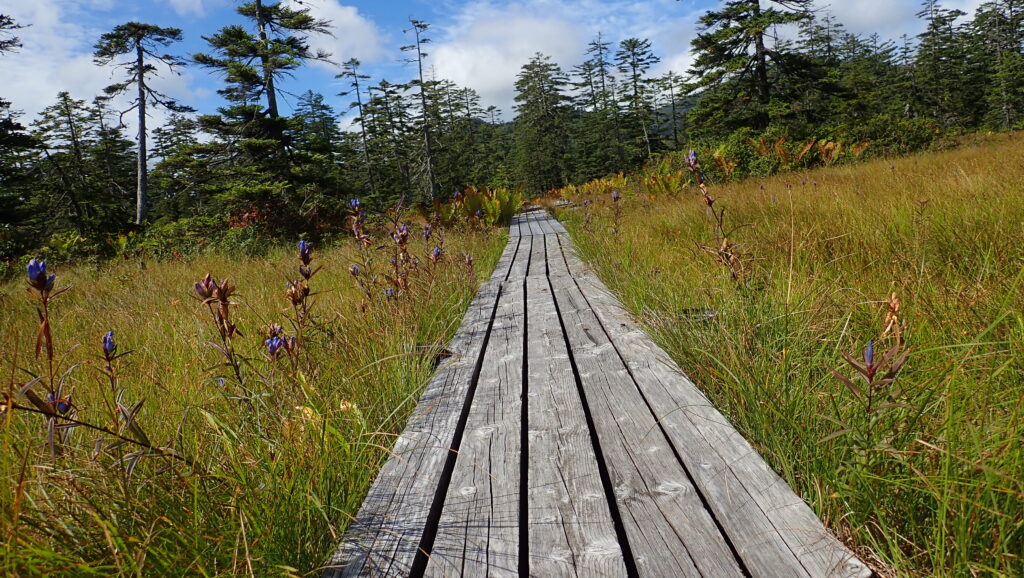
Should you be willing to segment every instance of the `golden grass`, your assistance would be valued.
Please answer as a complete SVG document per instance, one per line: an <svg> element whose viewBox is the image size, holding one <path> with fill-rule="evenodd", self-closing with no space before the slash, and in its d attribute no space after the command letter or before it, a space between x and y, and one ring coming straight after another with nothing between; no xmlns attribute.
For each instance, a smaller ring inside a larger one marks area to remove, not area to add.
<svg viewBox="0 0 1024 578"><path fill-rule="evenodd" d="M670 354L820 515L880 570L902 575L1018 574L1024 570L1024 450L1021 446L1024 386L1024 134L990 136L960 149L709 186L717 207L724 207L726 228L743 261L745 280L737 283L704 247L718 246L695 186L658 195L646 189L644 175L617 178L623 197L618 234L612 234L614 214L608 196L567 196L573 206L559 211L582 254ZM871 411L829 371L854 375L841 353L860 358L869 339L880 353L902 339L910 351L908 364L885 394L894 405ZM711 321L701 321L705 309L717 313Z"/></svg>

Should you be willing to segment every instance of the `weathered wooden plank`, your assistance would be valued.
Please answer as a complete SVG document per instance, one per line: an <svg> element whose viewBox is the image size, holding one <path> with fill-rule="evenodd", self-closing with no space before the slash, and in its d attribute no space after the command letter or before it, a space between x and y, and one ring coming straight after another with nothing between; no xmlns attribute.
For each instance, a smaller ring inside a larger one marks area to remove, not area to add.
<svg viewBox="0 0 1024 578"><path fill-rule="evenodd" d="M483 284L468 308L459 330L448 347L454 355L443 364L425 389L403 434L396 440L391 459L384 464L346 535L326 567L325 577L405 574L412 566L451 446L468 391L490 327L500 287L518 248L518 238L508 243L489 281Z"/></svg>
<svg viewBox="0 0 1024 578"><path fill-rule="evenodd" d="M521 280L525 278L528 272L533 241L533 237L527 233L529 226L525 223L521 223L523 235L518 238L519 242L516 257L512 262L507 272L505 279L512 280Z"/></svg>
<svg viewBox="0 0 1024 578"><path fill-rule="evenodd" d="M519 227L519 223L521 218L520 214L517 214L512 217L510 224L509 233L510 237L516 237L520 236Z"/></svg>
<svg viewBox="0 0 1024 578"><path fill-rule="evenodd" d="M519 563L521 423L522 411L524 332L524 278L530 256L522 250L528 239L524 237L513 265L514 271L524 271L523 275L510 277L504 284L467 421L465 431L447 492L425 574L431 576L517 576Z"/></svg>
<svg viewBox="0 0 1024 578"><path fill-rule="evenodd" d="M529 570L531 576L625 576L626 569L603 487L587 424L549 284L544 276L527 278L528 435L529 442L528 491Z"/></svg>
<svg viewBox="0 0 1024 578"><path fill-rule="evenodd" d="M541 236L544 234L540 227L539 220L539 216L544 212L539 210L533 210L528 212L531 235L537 236Z"/></svg>
<svg viewBox="0 0 1024 578"><path fill-rule="evenodd" d="M540 210L536 212L537 222L541 231L545 235L554 234L551 224L552 219L549 213L545 210Z"/></svg>
<svg viewBox="0 0 1024 578"><path fill-rule="evenodd" d="M639 572L648 576L709 576L740 575L742 571L728 545L660 430L656 422L589 306L570 277L553 272L551 279L559 311L613 487L623 525Z"/></svg>
<svg viewBox="0 0 1024 578"><path fill-rule="evenodd" d="M565 245L564 257L582 289L630 370L690 473L751 574L755 576L834 576L864 577L872 575L871 570L859 560L828 531L814 513L770 467L686 377L664 351L633 323L628 314L600 281L575 255L570 246Z"/></svg>
<svg viewBox="0 0 1024 578"><path fill-rule="evenodd" d="M555 234L567 234L567 230L565 228L558 220L551 216L550 222L552 229Z"/></svg>
<svg viewBox="0 0 1024 578"><path fill-rule="evenodd" d="M545 238L544 235L536 235L530 238L532 242L530 264L527 277L539 276L546 277L547 273L547 266ZM539 223L531 218L531 227L539 228Z"/></svg>

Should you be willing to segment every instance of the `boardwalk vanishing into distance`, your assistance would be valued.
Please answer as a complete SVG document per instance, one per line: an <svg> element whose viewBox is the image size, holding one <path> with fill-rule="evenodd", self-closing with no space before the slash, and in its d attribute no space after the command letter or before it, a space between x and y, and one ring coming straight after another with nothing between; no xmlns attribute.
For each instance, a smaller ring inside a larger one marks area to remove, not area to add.
<svg viewBox="0 0 1024 578"><path fill-rule="evenodd" d="M870 577L871 571L827 531L813 512L766 463L652 340L632 322L618 301L575 255L565 229L541 210L518 214L511 226L510 240L490 280L481 287L449 349L455 355L439 368L326 571L325 576L641 576Z"/></svg>

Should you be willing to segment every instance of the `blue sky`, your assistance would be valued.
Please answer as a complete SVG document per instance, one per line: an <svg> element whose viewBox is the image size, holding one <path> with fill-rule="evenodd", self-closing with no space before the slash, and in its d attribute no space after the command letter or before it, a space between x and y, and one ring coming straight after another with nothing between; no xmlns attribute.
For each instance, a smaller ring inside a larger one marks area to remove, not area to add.
<svg viewBox="0 0 1024 578"><path fill-rule="evenodd" d="M720 3L713 0L527 0L516 2L501 0L389 0L367 1L337 0L283 0L309 7L315 15L334 21L335 36L311 38L313 46L331 51L336 62L358 57L374 83L385 77L392 82L404 82L415 72L412 66L401 64L399 47L412 41L404 32L410 17L431 23L428 64L435 75L478 90L485 105L497 105L510 119L515 73L537 51L550 55L567 70L582 60L586 44L600 32L612 43L631 36L651 39L656 52L663 58L654 73L675 70L683 74L692 58L688 49L699 15ZM122 23L133 20L183 29L185 41L170 48L174 53L186 56L207 49L202 38L229 24L243 22L235 12L237 0L0 0L0 11L31 27L19 32L25 48L0 60L0 94L26 113L26 122L52 101L59 90L69 90L75 98L90 99L113 81L112 70L95 67L91 59L92 46L101 34ZM887 39L919 32L921 27L914 15L920 8L919 0L818 0L819 7L829 10L853 32L865 34L876 32ZM204 70L191 66L179 76L163 74L160 89L203 112L213 112L221 102L216 93L220 80ZM329 65L313 64L285 83L284 89L297 95L309 89L325 94L335 110L344 111L350 99L334 96L345 87L333 77L340 71ZM982 0L945 0L942 5L971 13ZM295 97L285 97L286 109Z"/></svg>

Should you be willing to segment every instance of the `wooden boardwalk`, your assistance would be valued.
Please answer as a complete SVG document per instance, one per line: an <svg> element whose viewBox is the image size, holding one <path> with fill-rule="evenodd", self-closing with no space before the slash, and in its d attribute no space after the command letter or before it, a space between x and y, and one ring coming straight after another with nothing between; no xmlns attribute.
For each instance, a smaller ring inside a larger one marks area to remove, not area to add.
<svg viewBox="0 0 1024 578"><path fill-rule="evenodd" d="M429 384L417 408L330 564L325 576L656 576L660 577L717 576L795 577L870 576L872 572L824 528L811 509L786 485L653 341L634 325L617 300L574 254L565 229L540 210L519 215L512 224L510 240L491 279L481 287L449 349L455 353Z"/></svg>

